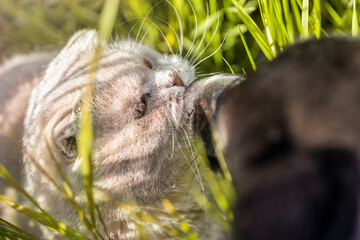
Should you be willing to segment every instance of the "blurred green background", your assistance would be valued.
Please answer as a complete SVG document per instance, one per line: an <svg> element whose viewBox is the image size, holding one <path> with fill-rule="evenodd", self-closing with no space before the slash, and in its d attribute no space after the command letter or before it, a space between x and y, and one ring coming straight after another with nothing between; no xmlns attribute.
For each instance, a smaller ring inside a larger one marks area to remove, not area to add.
<svg viewBox="0 0 360 240"><path fill-rule="evenodd" d="M222 47L208 59L200 64L198 73L221 72L231 72L230 66L236 72L251 71L251 64L240 35L240 28L243 33L251 55L256 63L266 59L262 50L249 32L249 27L234 2L243 7L268 41L275 55L285 46L301 38L316 37L324 37L329 34L356 35L358 27L359 0L281 0L277 1L261 0L176 0L163 1L153 0L121 0L113 35L122 38L130 37L135 39L138 34L138 42L143 38L144 43L163 52L170 52L168 43L178 54L179 50L177 37L180 41L180 26L174 7L180 16L184 39L184 47L183 56L192 46L194 35L198 45L204 34L204 41L199 47L198 54L208 45L199 59L203 59L215 52L224 41ZM104 1L98 0L0 0L0 52L1 58L8 57L16 53L24 53L35 50L48 49L59 49L73 33L80 29L87 28L98 28L99 17Z"/></svg>

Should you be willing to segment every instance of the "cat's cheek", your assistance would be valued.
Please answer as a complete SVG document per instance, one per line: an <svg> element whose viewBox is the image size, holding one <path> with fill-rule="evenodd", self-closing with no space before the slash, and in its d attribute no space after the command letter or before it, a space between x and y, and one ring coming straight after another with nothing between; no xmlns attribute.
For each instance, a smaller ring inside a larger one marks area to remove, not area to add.
<svg viewBox="0 0 360 240"><path fill-rule="evenodd" d="M162 108L165 114L163 117L165 117L167 121L168 121L176 128L178 128L183 118L184 101L183 98L184 88L180 87L173 87L170 89L165 89L159 93L159 100L156 105L160 108Z"/></svg>
<svg viewBox="0 0 360 240"><path fill-rule="evenodd" d="M178 128L179 128L181 122L183 117L183 110L181 106L184 104L180 104L174 103L173 102L169 104L168 108L170 113L171 113L172 121L175 127Z"/></svg>

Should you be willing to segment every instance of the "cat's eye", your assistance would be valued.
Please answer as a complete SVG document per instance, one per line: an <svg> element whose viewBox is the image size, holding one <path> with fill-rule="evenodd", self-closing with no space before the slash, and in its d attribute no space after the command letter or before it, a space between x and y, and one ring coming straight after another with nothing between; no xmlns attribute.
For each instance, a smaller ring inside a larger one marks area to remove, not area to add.
<svg viewBox="0 0 360 240"><path fill-rule="evenodd" d="M133 118L137 119L142 117L142 115L143 117L146 111L146 104L142 102L138 102L136 105L135 110L135 117Z"/></svg>
<svg viewBox="0 0 360 240"><path fill-rule="evenodd" d="M77 154L77 141L75 137L73 136L68 136L70 137L65 137L60 140L60 145L61 151L66 157L70 158L74 158Z"/></svg>
<svg viewBox="0 0 360 240"><path fill-rule="evenodd" d="M147 101L150 97L150 94L148 93L144 93L146 94L143 94L140 100L142 101L138 102L137 103L135 107L135 119L141 118L146 112L147 108L146 103L147 105Z"/></svg>
<svg viewBox="0 0 360 240"><path fill-rule="evenodd" d="M150 69L154 68L153 67L152 64L148 61L149 60L143 59L143 62L146 67Z"/></svg>

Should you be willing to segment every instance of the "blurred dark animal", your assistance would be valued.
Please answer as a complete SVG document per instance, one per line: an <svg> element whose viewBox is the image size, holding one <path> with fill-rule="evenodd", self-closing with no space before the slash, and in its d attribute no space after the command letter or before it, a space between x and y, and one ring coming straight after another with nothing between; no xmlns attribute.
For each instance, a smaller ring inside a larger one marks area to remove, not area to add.
<svg viewBox="0 0 360 240"><path fill-rule="evenodd" d="M235 210L234 239L251 240L324 240L340 240L360 239L359 228L359 202L360 101L360 41L344 39L323 39L305 42L291 47L273 61L252 75L244 83L230 89L218 104L216 119L222 141L225 145L225 153L239 198Z"/></svg>

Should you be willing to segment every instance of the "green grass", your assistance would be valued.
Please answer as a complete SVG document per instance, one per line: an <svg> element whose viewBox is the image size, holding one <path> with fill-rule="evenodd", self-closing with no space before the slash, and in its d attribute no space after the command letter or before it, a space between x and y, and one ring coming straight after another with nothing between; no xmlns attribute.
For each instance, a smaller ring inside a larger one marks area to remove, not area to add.
<svg viewBox="0 0 360 240"><path fill-rule="evenodd" d="M243 67L247 72L253 68L238 31L240 27L247 43L251 54L256 62L261 61L262 56L271 59L286 46L300 39L325 36L329 34L348 34L357 35L358 29L359 3L355 0L331 0L327 1L291 0L272 1L266 0L225 0L221 1L209 0L208 5L206 0L191 0L192 6L185 0L171 0L172 6L165 1L147 0L149 1L131 0L114 1L114 5L119 4L119 13L113 16L108 14L101 20L101 11L118 7L104 5L102 0L55 1L41 0L37 1L27 0L0 0L0 29L1 33L0 46L0 52L7 57L14 53L31 51L35 49L60 48L76 30L83 28L103 28L109 35L114 25L112 36L128 37L143 39L144 43L163 52L170 52L169 45L175 52L179 52L179 43L182 39L184 49L183 56L190 50L195 50L199 53L203 52L199 59L203 59L212 54L210 58L200 64L198 69L201 73L230 71L223 57L235 72L240 72ZM103 24L107 17L116 17L113 25ZM184 37L180 37L180 25L174 7L179 14ZM194 38L198 44L204 37L202 44L193 46ZM223 41L223 46L218 49Z"/></svg>
<svg viewBox="0 0 360 240"><path fill-rule="evenodd" d="M258 65L265 61L270 61L288 46L300 40L338 35L357 36L359 27L359 2L355 0L334 1L284 0L279 1L261 0L225 0L221 1L209 0L169 0L171 1L113 0L104 1L96 0L62 1L0 0L0 51L5 57L16 53L32 51L36 49L59 49L72 33L81 28L97 28L104 40L117 36L121 38L131 37L165 53L174 52L202 62L198 65L198 73L223 72L235 73L256 71ZM209 170L207 160L202 141L199 137L192 146L199 154L197 161L200 173L209 188L205 199L200 189L189 189L190 195L220 223L229 228L233 217L231 207L234 201L235 195L220 143L215 145L224 176ZM79 153L83 160L81 170L89 209L81 209L75 198L67 180L63 178L62 186L55 185L64 198L68 199L74 206L93 239L108 238L99 234L95 222L99 221L92 185L92 128L89 107L84 104L82 110L81 127L78 145ZM5 168L0 165L0 176L11 184L33 204L34 210L0 196L1 200L31 218L71 239L88 239L73 229L54 219L22 188ZM24 231L0 219L0 239L37 239ZM170 231L173 235L186 239L199 239L185 219L179 219L180 228ZM139 219L150 224L157 220L138 211L135 207L122 205ZM177 218L177 213L169 200L165 199L162 204L169 214ZM99 50L98 48L91 63L95 75ZM139 233L144 239L148 238L145 228L138 224ZM92 88L90 84L85 97L92 98ZM217 131L213 125L214 140Z"/></svg>

